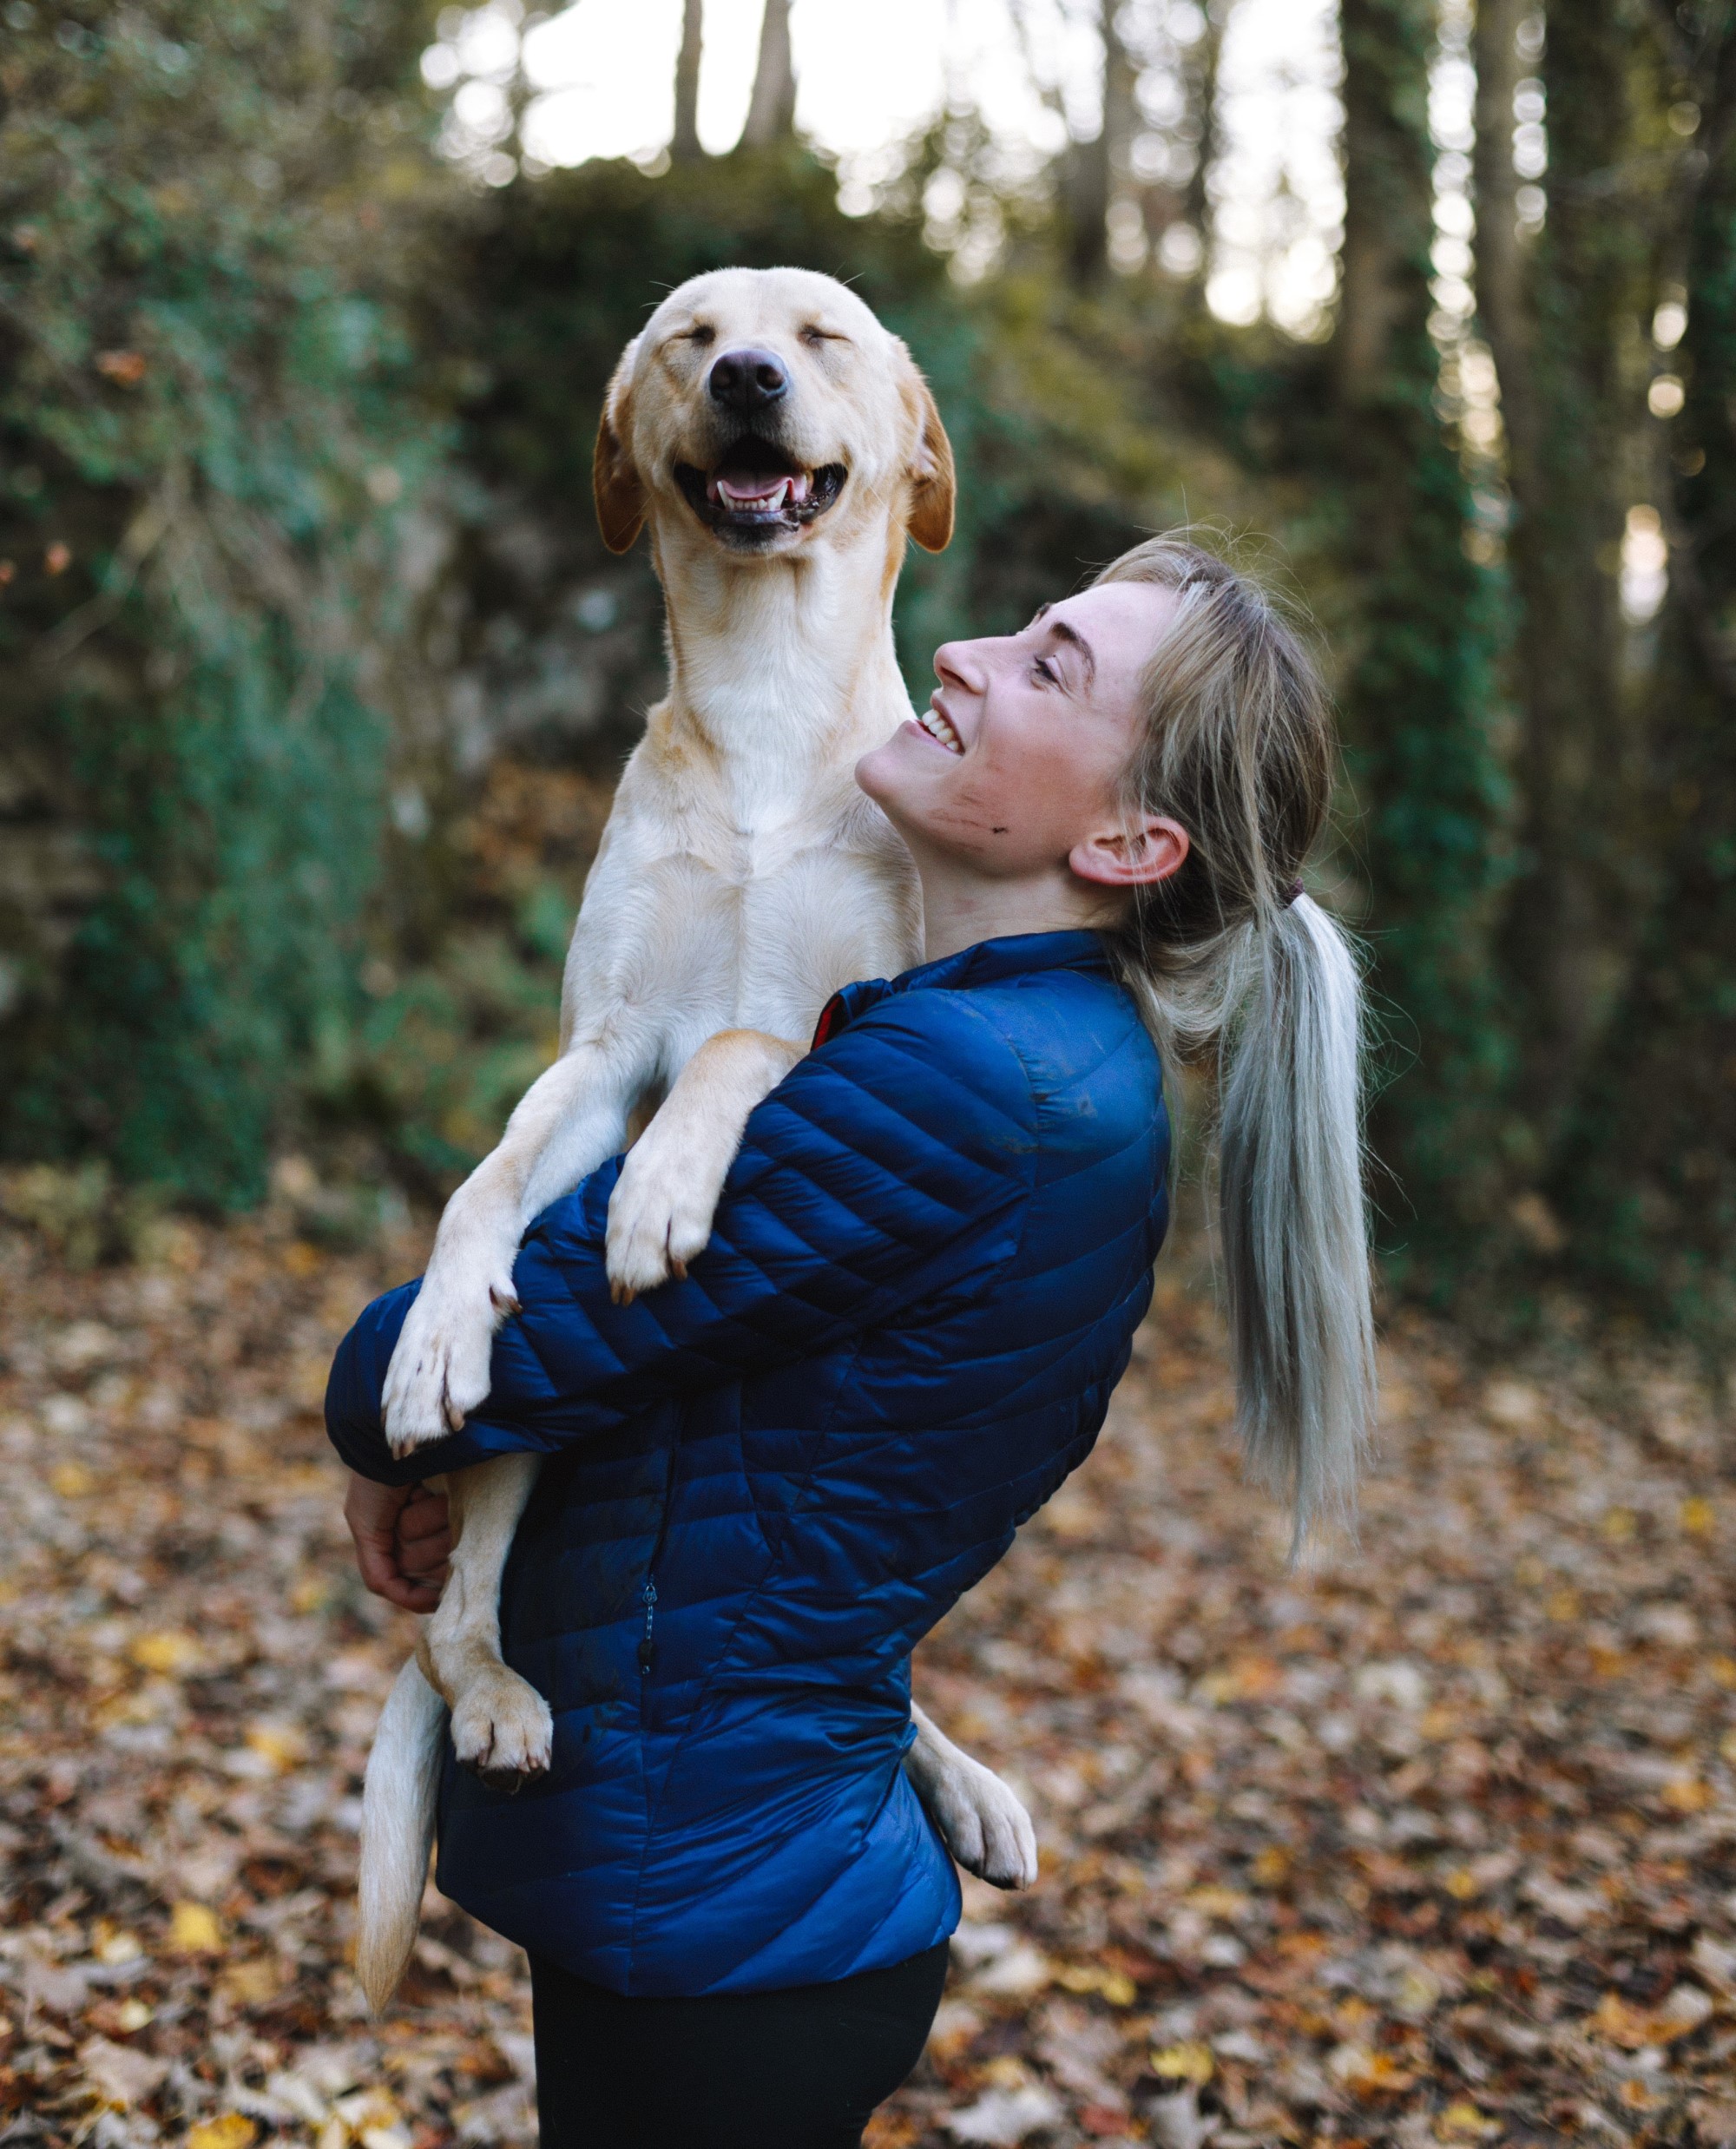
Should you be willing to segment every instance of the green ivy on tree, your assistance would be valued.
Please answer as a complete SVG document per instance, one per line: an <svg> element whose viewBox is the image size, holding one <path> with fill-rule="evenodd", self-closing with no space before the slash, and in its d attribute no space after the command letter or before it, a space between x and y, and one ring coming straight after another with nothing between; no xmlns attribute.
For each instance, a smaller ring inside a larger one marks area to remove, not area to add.
<svg viewBox="0 0 1736 2149"><path fill-rule="evenodd" d="M411 187L424 156L398 85L422 37L421 10L381 0L343 0L307 19L276 0L161 0L127 9L10 6L0 90L0 812L15 859L0 911L0 1074L8 1099L3 1141L13 1154L105 1154L123 1176L221 1204L258 1194L273 1116L323 1016L352 993L353 937L375 871L389 727L378 671L394 604L393 527L440 444L409 394L411 352L371 255L387 236L378 200Z"/></svg>

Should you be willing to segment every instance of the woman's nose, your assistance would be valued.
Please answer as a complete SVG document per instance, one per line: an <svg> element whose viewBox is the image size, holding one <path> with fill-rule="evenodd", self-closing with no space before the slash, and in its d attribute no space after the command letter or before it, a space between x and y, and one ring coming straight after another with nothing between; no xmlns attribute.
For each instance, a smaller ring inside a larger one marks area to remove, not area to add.
<svg viewBox="0 0 1736 2149"><path fill-rule="evenodd" d="M981 693L986 676L983 656L990 645L983 641L958 641L943 645L936 653L933 667L943 684L957 684L970 693Z"/></svg>

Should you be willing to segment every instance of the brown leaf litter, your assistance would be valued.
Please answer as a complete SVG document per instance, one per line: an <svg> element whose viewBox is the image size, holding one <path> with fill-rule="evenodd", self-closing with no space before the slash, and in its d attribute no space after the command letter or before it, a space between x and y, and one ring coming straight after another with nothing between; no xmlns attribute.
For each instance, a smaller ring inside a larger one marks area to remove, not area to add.
<svg viewBox="0 0 1736 2149"><path fill-rule="evenodd" d="M1028 1795L1042 1842L1042 1879L1027 1898L970 1883L948 1995L922 2068L873 2126L872 2149L1008 2143L1245 2149L1272 2144L1736 2143L1736 1635L1728 1579L1736 1508L1713 1416L1693 1383L1654 1363L1568 1356L1493 1373L1448 1331L1403 1321L1384 1350L1384 1419L1358 1538L1300 1574L1286 1572L1281 1519L1238 1478L1220 1333L1208 1301L1170 1269L1097 1453L921 1653L917 1690L941 1723ZM249 2149L271 2139L337 2149L430 2149L534 2140L527 1985L519 1954L433 1895L404 2001L371 2024L349 1969L359 1779L376 1712L412 1629L358 1588L318 1410L332 1347L366 1296L417 1265L418 1239L340 1256L299 1238L289 1210L248 1223L158 1232L149 1265L69 1271L25 1231L0 1236L0 2143Z"/></svg>

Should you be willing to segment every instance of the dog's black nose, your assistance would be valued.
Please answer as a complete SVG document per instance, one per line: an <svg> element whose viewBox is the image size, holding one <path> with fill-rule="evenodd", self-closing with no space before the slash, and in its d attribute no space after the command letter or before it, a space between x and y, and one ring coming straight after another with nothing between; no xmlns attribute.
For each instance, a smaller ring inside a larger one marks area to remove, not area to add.
<svg viewBox="0 0 1736 2149"><path fill-rule="evenodd" d="M781 359L765 349L748 347L722 353L713 365L708 379L709 395L722 406L741 414L753 412L783 398L789 391L789 375Z"/></svg>

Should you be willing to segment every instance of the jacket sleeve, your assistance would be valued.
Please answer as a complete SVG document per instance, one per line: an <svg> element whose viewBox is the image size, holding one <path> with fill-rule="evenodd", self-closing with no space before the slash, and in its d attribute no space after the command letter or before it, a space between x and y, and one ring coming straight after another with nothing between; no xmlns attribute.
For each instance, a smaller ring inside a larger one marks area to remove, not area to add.
<svg viewBox="0 0 1736 2149"><path fill-rule="evenodd" d="M1011 1046L963 995L920 991L885 1001L804 1060L753 1114L720 1204L710 1243L687 1274L623 1308L611 1304L603 1259L608 1204L621 1167L615 1159L536 1219L518 1254L514 1278L523 1310L496 1339L490 1396L459 1435L394 1463L382 1437L379 1397L393 1346L418 1285L406 1285L372 1305L339 1350L326 1399L330 1436L350 1465L379 1482L409 1482L519 1449L548 1452L610 1427L683 1389L735 1380L806 1357L953 1289L973 1287L1016 1250L1036 1168L1038 1111L1024 1068Z"/></svg>

